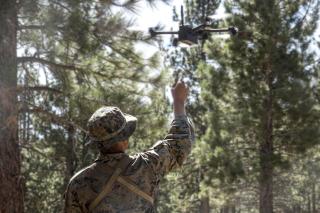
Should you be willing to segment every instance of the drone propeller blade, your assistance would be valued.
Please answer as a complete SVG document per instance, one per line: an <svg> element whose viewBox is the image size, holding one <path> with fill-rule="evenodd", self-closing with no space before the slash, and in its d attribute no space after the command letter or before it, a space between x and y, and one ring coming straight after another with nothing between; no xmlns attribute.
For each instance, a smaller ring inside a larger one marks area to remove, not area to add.
<svg viewBox="0 0 320 213"><path fill-rule="evenodd" d="M180 32L176 31L155 31L154 28L149 28L149 32L151 36L152 37L153 37L160 34L172 34L170 35L174 34L178 34Z"/></svg>
<svg viewBox="0 0 320 213"><path fill-rule="evenodd" d="M184 26L184 13L183 6L181 6L181 25Z"/></svg>

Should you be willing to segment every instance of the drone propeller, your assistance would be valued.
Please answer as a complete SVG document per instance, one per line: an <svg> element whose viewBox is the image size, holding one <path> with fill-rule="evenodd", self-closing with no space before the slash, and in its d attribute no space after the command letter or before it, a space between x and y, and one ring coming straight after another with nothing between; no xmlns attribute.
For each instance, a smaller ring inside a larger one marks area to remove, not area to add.
<svg viewBox="0 0 320 213"><path fill-rule="evenodd" d="M177 34L180 32L176 31L155 31L154 28L149 28L149 32L151 36L151 37L155 37L156 35L163 34Z"/></svg>
<svg viewBox="0 0 320 213"><path fill-rule="evenodd" d="M183 6L181 6L181 23L178 31L157 31L153 28L149 28L149 32L152 38L153 37L154 37L161 34L166 34L173 35L177 33L178 37L173 39L173 46L177 46L179 42L185 43L189 45L196 44L198 44L200 40L203 41L207 39L208 39L210 33L228 33L232 36L249 37L249 33L243 32L239 32L239 30L235 27L233 27L217 29L209 28L211 27L207 24L208 20L203 24L193 28L189 25L185 25L184 22L184 17Z"/></svg>

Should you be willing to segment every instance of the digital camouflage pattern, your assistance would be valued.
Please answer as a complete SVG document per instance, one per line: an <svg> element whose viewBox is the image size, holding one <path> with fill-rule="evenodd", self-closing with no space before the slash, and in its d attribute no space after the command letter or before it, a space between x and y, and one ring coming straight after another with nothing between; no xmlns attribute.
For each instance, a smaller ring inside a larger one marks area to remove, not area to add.
<svg viewBox="0 0 320 213"><path fill-rule="evenodd" d="M131 162L121 175L129 178L143 191L150 195L151 197L156 198L159 187L159 183L164 176L173 169L182 165L191 149L191 145L194 140L194 133L192 125L185 115L174 119L168 134L165 139L156 143L147 151L130 156L124 153L101 155L93 164L77 173L70 181L65 196L65 213L87 213L89 205L98 195L112 174L114 167L121 159L127 157L131 158ZM155 212L153 205L141 197L131 192L117 182L115 182L111 191L92 212L95 213L149 213Z"/></svg>
<svg viewBox="0 0 320 213"><path fill-rule="evenodd" d="M121 112L119 108L111 106L105 106L98 109L91 117L88 122L89 137L91 142L97 144L101 147L108 148L113 144L120 141L124 140L131 136L134 131L136 127L136 123L137 119L135 117Z"/></svg>

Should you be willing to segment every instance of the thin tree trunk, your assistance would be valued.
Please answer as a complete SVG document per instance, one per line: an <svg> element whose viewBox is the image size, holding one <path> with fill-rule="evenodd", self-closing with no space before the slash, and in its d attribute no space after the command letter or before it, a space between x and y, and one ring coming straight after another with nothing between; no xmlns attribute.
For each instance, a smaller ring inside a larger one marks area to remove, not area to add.
<svg viewBox="0 0 320 213"><path fill-rule="evenodd" d="M16 1L12 0L2 0L0 6L0 213L19 213L23 212L23 186L20 169L21 163L20 152L18 140L18 120L17 97L16 91L17 83L17 59L16 55L17 41L17 8Z"/></svg>
<svg viewBox="0 0 320 213"><path fill-rule="evenodd" d="M229 213L229 206L227 205L225 206L223 206L220 211L222 213Z"/></svg>
<svg viewBox="0 0 320 213"><path fill-rule="evenodd" d="M209 198L207 197L205 197L201 199L200 207L200 211L198 212L203 213L209 213L210 211Z"/></svg>
<svg viewBox="0 0 320 213"><path fill-rule="evenodd" d="M263 120L264 124L263 134L264 140L260 145L260 169L261 167L259 185L260 186L259 205L260 213L273 213L273 161L272 163L273 157L273 102L272 79L273 81L272 73L269 68L267 75L267 82L269 90L268 95L265 101L265 107L266 113Z"/></svg>
<svg viewBox="0 0 320 213"><path fill-rule="evenodd" d="M317 213L316 208L316 185L314 181L312 184L312 213Z"/></svg>
<svg viewBox="0 0 320 213"><path fill-rule="evenodd" d="M310 194L306 195L308 196L307 200L308 198L307 205L307 210L308 208L307 212L310 213L311 213L311 198Z"/></svg>
<svg viewBox="0 0 320 213"><path fill-rule="evenodd" d="M234 205L232 205L231 209L231 213L236 213L236 206Z"/></svg>
<svg viewBox="0 0 320 213"><path fill-rule="evenodd" d="M76 163L75 148L75 130L74 126L70 125L67 130L68 134L67 142L66 157L66 168L64 180L65 181L65 185L67 185L71 177L74 175L76 167Z"/></svg>

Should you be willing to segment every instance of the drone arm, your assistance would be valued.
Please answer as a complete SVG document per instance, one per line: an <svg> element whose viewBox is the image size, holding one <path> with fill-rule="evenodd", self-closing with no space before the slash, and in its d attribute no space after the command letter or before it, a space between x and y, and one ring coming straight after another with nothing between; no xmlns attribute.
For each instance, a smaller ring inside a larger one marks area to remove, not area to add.
<svg viewBox="0 0 320 213"><path fill-rule="evenodd" d="M149 32L152 37L153 37L160 34L177 34L180 32L176 31L156 31L152 28L149 28Z"/></svg>
<svg viewBox="0 0 320 213"><path fill-rule="evenodd" d="M238 33L238 29L234 27L229 27L229 28L213 29L205 29L201 30L204 32L217 33L229 32L233 35L236 35Z"/></svg>
<svg viewBox="0 0 320 213"><path fill-rule="evenodd" d="M158 31L160 32L154 31L155 36L156 35L161 34L177 34L180 32L176 31Z"/></svg>

